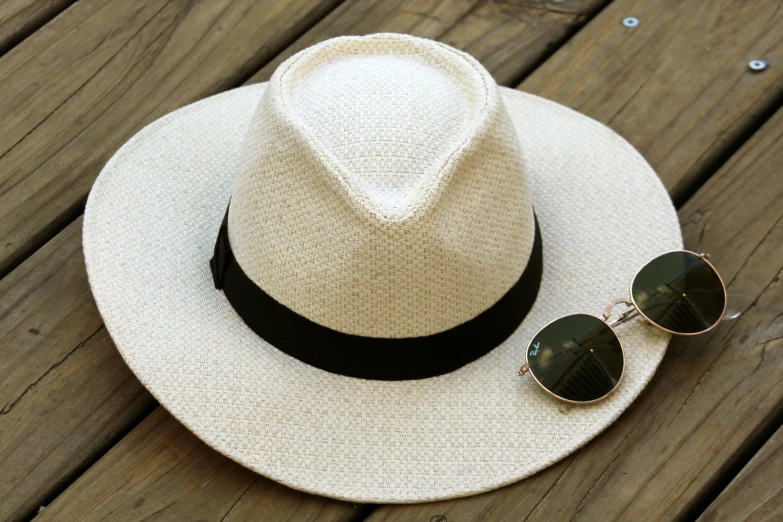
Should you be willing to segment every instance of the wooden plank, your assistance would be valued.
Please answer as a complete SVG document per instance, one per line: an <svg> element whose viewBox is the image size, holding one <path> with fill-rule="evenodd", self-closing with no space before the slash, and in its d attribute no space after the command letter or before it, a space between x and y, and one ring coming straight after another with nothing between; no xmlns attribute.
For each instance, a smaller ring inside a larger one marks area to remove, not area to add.
<svg viewBox="0 0 783 522"><path fill-rule="evenodd" d="M86 520L102 520L109 517L114 521L159 520L189 520L212 521L230 520L319 521L347 521L353 519L358 508L349 504L329 500L295 491L258 476L208 448L164 410L160 409L151 415L37 517L36 521L80 522Z"/></svg>
<svg viewBox="0 0 783 522"><path fill-rule="evenodd" d="M728 285L730 307L742 311L739 320L726 322L708 335L674 340L657 374L640 398L605 432L573 456L525 481L475 497L422 505L380 508L368 520L372 522L427 520L439 515L462 522L512 520L667 520L695 518L702 502L740 458L783 414L783 296L780 279L783 272L783 178L778 171L783 158L783 111L779 111L679 212L686 248L710 253Z"/></svg>
<svg viewBox="0 0 783 522"><path fill-rule="evenodd" d="M81 218L0 282L0 344L3 348L0 363L0 472L0 520L14 520L28 516L31 510L47 500L52 492L68 484L75 473L110 448L130 425L140 420L155 406L155 402L122 361L104 327L88 287L81 248Z"/></svg>
<svg viewBox="0 0 783 522"><path fill-rule="evenodd" d="M768 521L775 522L780 520L783 513L783 426L776 432L730 484L699 518L699 522Z"/></svg>
<svg viewBox="0 0 783 522"><path fill-rule="evenodd" d="M738 147L757 126L757 122L775 109L783 97L783 68L773 64L783 64L783 13L777 0L761 0L749 3L741 0L650 1L640 0L616 0L521 85L521 89L553 99L608 124L631 142L656 169L676 202L680 204ZM774 65L760 74L748 70L749 60L765 57ZM625 28L621 22L627 16L637 17L640 22L636 28Z"/></svg>
<svg viewBox="0 0 783 522"><path fill-rule="evenodd" d="M33 396L50 397L47 390L55 383L62 380L75 390L86 385L89 375L97 370L91 359L80 361L80 375L60 377L61 367L56 364L100 325L83 272L81 257L80 220L60 234L38 254L23 263L8 277L4 292L0 291L0 303L9 303L5 313L15 310L13 322L0 323L0 332L5 333L4 343L19 347L6 354L0 351L0 381L15 375L14 384L0 399L0 404L16 401L14 413L21 416L27 415L28 404L34 404L50 427L47 441L35 440L36 445L44 444L61 462L69 462L72 473L101 452L95 451L86 455L68 453L71 447L85 443L82 438L94 439L95 435L89 431L56 429L65 421L60 419L58 410L32 401ZM472 24L503 26L510 40L515 36L508 26L509 12L481 0L473 10L460 2L438 4L437 18L459 25L460 29L443 28L441 32L466 42L474 41L463 34L477 34ZM80 334L57 344L51 336L31 345L29 330L37 324L37 316L30 315L36 306L45 306L61 314L70 309L74 310L74 316L67 319L72 324L88 324ZM408 11L412 12L411 20L427 20L416 9L427 5L413 2L397 2L397 10L365 13L360 17L365 31L370 32L396 29L401 20L408 20ZM537 15L546 28L557 27L558 34L567 34L567 28L553 25L555 20L563 24L578 23L582 17L553 15L534 8L525 17L518 13L518 31L532 31ZM73 261L82 275L74 280L78 286L63 292L57 292L57 267L56 263L32 262L45 255L55 259L79 258ZM30 508L41 502L42 494L29 495L28 483L3 483L0 476L0 491L8 489L6 498L0 497L0 503ZM89 342L95 350L112 354L118 364L111 370L103 370L107 379L122 380L128 371L107 336L97 335ZM31 450L24 448L26 433L24 425L18 425L13 450L20 453ZM40 466L36 475L28 480L39 483L42 491L50 490L45 466ZM127 427L135 424L137 413L116 411L117 422ZM82 414L86 416L105 395L94 391ZM331 15L324 23L329 27L338 27L350 32L352 27ZM496 60L486 53L486 63L495 63L500 70L509 66L505 60ZM16 400L32 382L38 382L22 400ZM269 495L288 495L264 485L263 491L270 491ZM331 35L322 26L313 29L325 38ZM19 476L32 472L20 464ZM530 62L519 62L520 72L530 66ZM32 359L41 360L36 366L24 366ZM525 60L536 60L539 55L530 53ZM13 304L27 298L31 305ZM214 503L223 505L224 498L214 498ZM350 20L356 20L354 12L346 12ZM365 16L370 16L375 25L369 25ZM40 286L37 295L26 296ZM0 468L6 465L0 452ZM416 25L410 25L410 32L417 32ZM0 434L4 431L0 416ZM72 403L77 406L80 401L73 399ZM243 500L245 506L254 505ZM80 300L83 295L89 303ZM0 319L4 312L0 307ZM216 490L213 495L223 494Z"/></svg>
<svg viewBox="0 0 783 522"><path fill-rule="evenodd" d="M405 33L441 41L469 53L481 62L500 85L514 85L528 72L606 4L610 0L573 0L566 3L498 2L487 0L457 0L446 2L439 0L348 0L253 76L250 81L254 83L266 81L283 61L297 52L326 39L342 35L361 35L383 32Z"/></svg>
<svg viewBox="0 0 783 522"><path fill-rule="evenodd" d="M70 189L85 181L78 176L94 175L109 155L142 124L174 108L238 82L304 30L336 3L332 0L319 4L298 0L270 8L251 1L168 4L164 2L96 2L83 0L0 60L0 114L3 119L0 142L0 217L0 229L13 220L27 245L34 245L39 231L24 237L29 208L52 209L74 194ZM127 369L105 331L89 292L81 254L81 221L68 227L52 243L2 281L0 291L0 468L0 520L23 518L109 448L112 443L154 407L154 401ZM20 197L18 189L28 183L39 192ZM0 252L18 249L14 239L0 244Z"/></svg>
<svg viewBox="0 0 783 522"><path fill-rule="evenodd" d="M69 6L75 0L6 0L0 4L0 56L6 52Z"/></svg>
<svg viewBox="0 0 783 522"><path fill-rule="evenodd" d="M732 306L743 310L744 317L706 336L673 343L657 377L642 396L614 426L575 456L519 484L467 499L414 506L380 508L369 521L426 520L439 515L458 517L460 521L594 519L653 520L691 516L709 490L742 453L746 443L754 439L783 408L783 376L764 344L780 342L765 332L779 330L780 301L772 298L779 279L781 234L781 183L775 176L776 163L765 156L771 143L780 143L780 114L744 151L680 211L686 246L714 253L719 267L731 282ZM780 100L783 89L783 71L752 73L747 68L748 60L764 56L774 64L783 60L783 16L774 0L748 4L731 0L690 2L615 0L520 85L521 89L557 100L610 125L633 143L655 167L675 199L691 193L723 158L738 146ZM622 18L633 15L641 21L635 29L622 27ZM758 309L762 298L768 309Z"/></svg>
<svg viewBox="0 0 783 522"><path fill-rule="evenodd" d="M0 277L79 215L89 189L105 161L135 132L158 117L195 100L239 84L335 6L341 0L286 0L272 4L246 0L221 0L201 2L82 0L0 59L0 192Z"/></svg>
<svg viewBox="0 0 783 522"><path fill-rule="evenodd" d="M78 214L97 172L116 148L143 125L178 106L229 87L281 50L280 42L288 41L338 0L316 3L292 0L274 9L246 0L227 8L228 1L162 7L162 0L109 4L85 0L0 62L0 117L7 123L0 133L0 275L10 270ZM514 81L608 0L578 0L558 9L522 3L467 0L421 2L417 0L352 0L255 77L255 82L267 78L282 59L305 46L331 36L386 31L407 32L438 39L472 52L495 72L502 84ZM69 82L61 81L63 62L69 60ZM265 37L271 30L276 38L270 42Z"/></svg>

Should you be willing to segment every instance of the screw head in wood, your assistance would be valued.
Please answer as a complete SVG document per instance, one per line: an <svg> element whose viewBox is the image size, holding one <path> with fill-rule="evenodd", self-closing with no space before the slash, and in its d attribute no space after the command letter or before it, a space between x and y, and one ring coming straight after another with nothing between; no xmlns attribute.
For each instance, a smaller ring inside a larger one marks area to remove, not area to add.
<svg viewBox="0 0 783 522"><path fill-rule="evenodd" d="M756 59L750 61L748 65L749 69L757 72L765 70L769 67L769 61L761 59Z"/></svg>
<svg viewBox="0 0 783 522"><path fill-rule="evenodd" d="M625 17L622 22L625 27L633 28L634 27L638 26L639 22L638 18L634 17Z"/></svg>

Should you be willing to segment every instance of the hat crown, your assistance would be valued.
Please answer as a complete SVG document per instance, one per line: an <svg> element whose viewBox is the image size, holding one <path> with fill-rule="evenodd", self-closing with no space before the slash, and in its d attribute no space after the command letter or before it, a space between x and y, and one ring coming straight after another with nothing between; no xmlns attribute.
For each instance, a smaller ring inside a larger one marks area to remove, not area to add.
<svg viewBox="0 0 783 522"><path fill-rule="evenodd" d="M327 41L296 54L281 65L271 79L249 126L229 212L229 236L236 259L248 277L279 302L320 325L355 335L396 338L429 335L461 324L489 308L515 283L527 264L534 238L534 223L527 177L513 126L490 74L470 56L437 42L401 35L384 34L365 37L344 37Z"/></svg>

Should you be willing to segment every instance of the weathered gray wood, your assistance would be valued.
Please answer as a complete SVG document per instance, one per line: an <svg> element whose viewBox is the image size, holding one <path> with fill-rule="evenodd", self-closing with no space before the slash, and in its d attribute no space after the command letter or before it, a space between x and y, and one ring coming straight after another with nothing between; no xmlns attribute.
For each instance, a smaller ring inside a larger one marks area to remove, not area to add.
<svg viewBox="0 0 783 522"><path fill-rule="evenodd" d="M405 33L441 41L469 53L480 61L501 85L512 85L543 59L546 55L606 4L610 0L573 0L557 3L542 1L531 2L476 0L348 0L253 76L250 81L254 83L267 81L280 63L300 50L332 37L344 35L360 35L382 32Z"/></svg>
<svg viewBox="0 0 783 522"><path fill-rule="evenodd" d="M58 227L77 199L82 201L88 187L85 176L94 176L107 157L139 126L176 107L239 82L336 4L334 0L318 3L294 0L263 7L252 1L165 4L161 1L117 2L82 0L0 59L0 231L7 224L10 235L21 238L21 244L9 236L0 241L0 252L24 252L39 240L46 227ZM81 220L69 226L41 251L0 282L0 467L0 520L23 518L109 447L115 440L154 407L154 401L127 369L107 335L89 292L81 254ZM32 215L39 211L54 218L41 228Z"/></svg>
<svg viewBox="0 0 783 522"><path fill-rule="evenodd" d="M0 301L9 303L6 312L13 315L14 323L0 323L0 329L8 344L15 347L7 355L0 353L0 368L7 368L6 374L0 373L0 382L7 376L9 387L5 395L0 395L0 404L15 401L31 383L38 382L15 407L16 415L26 416L28 405L36 408L52 429L46 432L47 440L35 440L35 444L63 463L64 467L54 484L48 480L48 466L40 466L33 474L20 462L18 476L28 476L28 482L14 482L8 477L5 498L0 501L19 510L30 510L67 476L105 449L107 440L88 430L60 430L59 410L48 407L47 400L51 400L50 387L60 381L61 367L56 365L67 353L90 335L100 324L84 275L80 247L80 220L69 227L41 251L53 259L61 260L71 259L71 269L80 273L63 292L58 291L58 264L51 262L32 263L32 258L21 265L7 279L7 293L20 302L27 299L29 305L15 304L0 291ZM568 32L570 25L583 20L579 14L562 15L535 8L497 5L483 1L469 3L457 1L433 3L430 7L443 25L437 31L472 46L479 28L502 27L510 48L527 39L520 36L530 31L534 34L553 32L551 36L542 39L541 46ZM339 29L353 34L352 24L360 22L364 32L403 30L424 36L431 36L425 3L408 1L371 4L381 10L362 11L359 16L352 10L340 9L313 29L323 39ZM70 309L74 313L66 318L69 324L87 324L83 333L59 342L43 335L35 345L28 331L37 322L37 316L26 315L37 306L46 307L50 314L63 314ZM106 379L121 382L129 373L104 332L89 341L93 349L114 357L115 365L110 369L103 369ZM63 377L72 391L68 398L75 407L82 400L75 396L98 368L98 357L80 361L79 373ZM31 450L25 446L27 425L17 425L18 437L8 446L9 452L21 454ZM131 408L128 412L118 410L112 422L128 427L137 421L139 413ZM494 59L492 53L484 53L483 58L493 73L509 67L507 59ZM98 390L93 390L89 402L84 404L82 415L88 415L105 396ZM521 56L517 66L520 73L540 57L532 51ZM82 454L69 453L70 448L91 442L95 439L103 441ZM213 502L221 507L225 501L223 490L215 490ZM152 399L136 384L136 391L142 394L141 404L148 408ZM364 8L364 3L350 2L357 9ZM581 2L576 7L594 5L599 3ZM0 468L6 463L0 452ZM168 513L177 513L181 503ZM505 52L502 45L496 45L500 53ZM40 285L39 293L28 296ZM269 490L268 484L257 491ZM0 422L0 445L3 437ZM241 506L255 505L245 501ZM103 429L96 424L93 430ZM454 29L447 24L458 24ZM266 497L259 496L257 502Z"/></svg>
<svg viewBox="0 0 783 522"><path fill-rule="evenodd" d="M0 58L0 191L0 277L77 216L95 177L108 158L134 133L148 123L178 107L237 85L334 7L340 0L288 0L272 3L249 0L180 1L171 3L164 0L82 0Z"/></svg>
<svg viewBox="0 0 783 522"><path fill-rule="evenodd" d="M68 484L75 473L111 447L128 427L141 419L155 406L155 402L122 361L103 325L88 287L81 248L81 219L80 218L0 283L0 448L0 520L14 520L27 516L55 490Z"/></svg>
<svg viewBox="0 0 783 522"><path fill-rule="evenodd" d="M82 0L66 16L54 21L0 61L0 116L6 124L0 134L0 276L17 264L78 214L99 168L120 144L146 123L176 107L235 84L282 49L282 43L287 42L339 1L328 0L318 3L295 0L268 5L246 0L226 0L163 7L162 0L116 3ZM478 1L354 0L288 50L284 57L310 43L335 35L387 31L407 32L437 38L473 53L495 72L501 83L514 81L607 0L577 0L556 8L527 3ZM258 74L256 81L269 76L279 59ZM68 81L63 81L63 63L68 63Z"/></svg>
<svg viewBox="0 0 783 522"><path fill-rule="evenodd" d="M560 467L549 469L520 484L469 499L419 506L381 508L369 520L426 520L440 514L466 520L612 520L674 519L689 512L739 455L745 444L781 411L783 373L775 373L775 363L765 344L780 342L765 332L781 330L775 311L781 256L781 185L775 175L781 157L768 161L769 143L779 143L780 115L766 128L766 141L754 140L720 175L681 210L687 246L714 253L722 272L734 280L731 292L734 306L746 311L743 318L706 336L674 343L656 378L640 400L611 429ZM675 199L689 194L717 162L736 147L778 101L783 91L783 70L752 73L746 66L751 57L766 57L773 63L783 61L783 15L774 1L747 3L737 1L655 2L616 0L523 82L520 88L562 102L610 125L637 146L657 170ZM639 17L639 27L626 28L620 23L625 16ZM763 299L768 309L757 309Z"/></svg>
<svg viewBox="0 0 783 522"><path fill-rule="evenodd" d="M771 67L760 74L748 70L748 60L764 57L774 64L783 64L783 13L777 0L761 0L750 3L739 0L698 0L686 2L674 1L616 0L522 84L520 88L558 101L606 123L631 141L657 170L676 202L682 202L697 184L715 168L715 164L743 142L758 120L777 106L783 94L783 67ZM637 16L640 25L627 29L621 22L627 16Z"/></svg>
<svg viewBox="0 0 783 522"><path fill-rule="evenodd" d="M75 0L6 0L0 3L0 55L31 34L71 4Z"/></svg>
<svg viewBox="0 0 783 522"><path fill-rule="evenodd" d="M779 522L783 516L783 426L775 433L732 482L708 508L699 519L699 522L710 522L759 521Z"/></svg>
<svg viewBox="0 0 783 522"><path fill-rule="evenodd" d="M728 286L730 307L742 311L742 316L703 336L675 340L647 390L615 424L572 457L524 481L480 496L447 502L401 507L382 507L368 519L372 522L427 520L439 514L461 522L515 520L672 520L692 517L701 500L745 452L747 442L757 439L783 412L783 295L780 278L783 273L783 181L779 171L783 156L783 111L778 112L679 212L686 248L710 253Z"/></svg>
<svg viewBox="0 0 783 522"><path fill-rule="evenodd" d="M263 520L284 522L305 521L347 521L353 519L357 509L349 504L329 500L295 491L258 476L210 449L161 408L151 415L39 515L37 521L79 522L110 518L115 521L162 520L182 521Z"/></svg>
<svg viewBox="0 0 783 522"><path fill-rule="evenodd" d="M731 281L732 306L745 310L743 318L706 336L673 344L654 381L639 401L613 427L572 458L521 483L477 497L427 505L380 508L370 521L427 520L438 514L463 520L622 520L673 519L689 513L742 452L746 441L755 437L783 408L783 373L775 370L775 358L763 347L781 342L767 332L780 332L780 302L774 300L781 268L781 185L775 171L782 157L764 157L780 147L781 115L755 140L681 211L687 246L714 253L718 265ZM783 71L751 73L746 66L752 57L766 57L773 63L783 60L783 16L776 2L646 2L639 0L616 0L523 82L519 88L563 102L611 126L636 145L658 171L674 198L689 194L719 160L734 149L777 102L783 91ZM632 29L620 24L624 16L638 16L641 25Z"/></svg>

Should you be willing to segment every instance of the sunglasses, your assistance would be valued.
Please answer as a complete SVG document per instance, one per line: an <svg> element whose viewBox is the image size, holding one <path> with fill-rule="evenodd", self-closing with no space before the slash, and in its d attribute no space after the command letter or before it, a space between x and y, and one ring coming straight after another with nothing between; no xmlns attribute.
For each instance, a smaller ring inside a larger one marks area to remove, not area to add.
<svg viewBox="0 0 783 522"><path fill-rule="evenodd" d="M623 376L625 365L624 348L613 327L638 316L648 326L671 334L688 336L701 334L714 328L724 317L727 299L726 288L716 269L708 260L708 254L698 254L688 251L672 251L656 257L641 268L634 277L630 287L630 297L610 303L601 318L581 313L564 316L551 322L539 330L530 342L525 352L526 362L517 373L521 376L529 372L543 389L560 400L572 403L585 404L602 400L618 388ZM620 304L630 307L613 322L609 322L612 308Z"/></svg>

